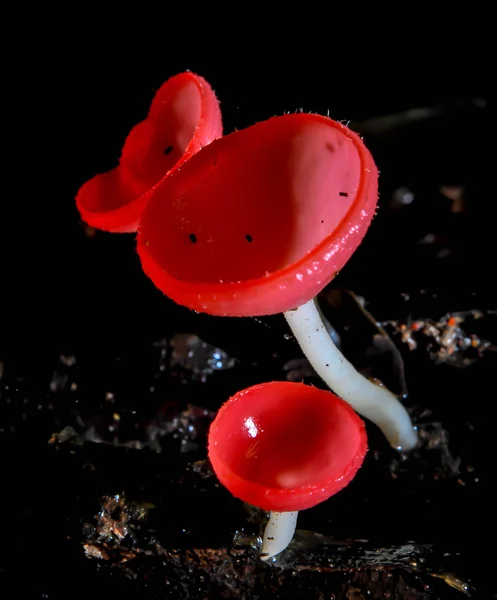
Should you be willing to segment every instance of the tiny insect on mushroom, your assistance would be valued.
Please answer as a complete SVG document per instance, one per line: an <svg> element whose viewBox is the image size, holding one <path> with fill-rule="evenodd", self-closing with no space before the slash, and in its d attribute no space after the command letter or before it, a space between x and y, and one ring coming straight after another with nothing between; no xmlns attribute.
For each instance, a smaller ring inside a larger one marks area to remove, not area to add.
<svg viewBox="0 0 497 600"><path fill-rule="evenodd" d="M165 294L177 302L197 311L220 316L259 316L283 312L301 347L314 369L333 391L352 405L355 410L378 425L394 448L408 450L417 445L417 435L407 411L398 399L384 387L376 385L357 372L336 347L325 328L315 303L315 296L345 264L362 240L376 210L378 173L372 157L359 136L343 125L326 117L310 114L296 114L275 117L217 140L193 157L158 186L143 213L137 237L138 250L144 271Z"/></svg>
<svg viewBox="0 0 497 600"><path fill-rule="evenodd" d="M209 458L219 480L234 496L256 507L272 512L264 537L261 558L267 560L284 550L292 539L295 531L298 511L312 507L326 500L349 484L362 464L367 448L367 440L364 424L350 406L334 394L302 383L272 382L256 385L238 392L221 407L209 430Z"/></svg>
<svg viewBox="0 0 497 600"><path fill-rule="evenodd" d="M79 190L75 201L82 219L92 227L116 233L136 232L142 211L150 196L152 190L168 173L177 168L203 147L222 136L222 122L219 104L213 91L205 79L190 72L185 72L172 77L161 86L152 101L147 118L135 126L126 138L118 167L89 179Z"/></svg>

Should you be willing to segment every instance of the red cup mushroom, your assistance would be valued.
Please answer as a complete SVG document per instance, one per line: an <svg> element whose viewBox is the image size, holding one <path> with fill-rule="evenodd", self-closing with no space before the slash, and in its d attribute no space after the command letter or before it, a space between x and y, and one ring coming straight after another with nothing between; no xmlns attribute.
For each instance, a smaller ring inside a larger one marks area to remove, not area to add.
<svg viewBox="0 0 497 600"><path fill-rule="evenodd" d="M312 507L329 498L349 484L362 464L367 448L367 440L364 424L351 407L333 393L300 383L272 382L253 386L237 393L221 407L209 430L209 458L219 480L234 496L252 505L272 513L265 532L261 558L268 559L284 550L294 535L298 511Z"/></svg>
<svg viewBox="0 0 497 600"><path fill-rule="evenodd" d="M125 141L118 167L92 178L81 187L76 198L76 203L82 219L90 226L112 232L135 232L142 212L150 196L150 190L170 172L181 165L200 149L222 135L222 123L219 104L213 91L205 79L190 72L185 72L172 77L159 88L151 104L147 118L132 129Z"/></svg>
<svg viewBox="0 0 497 600"><path fill-rule="evenodd" d="M316 306L315 296L345 264L362 240L376 210L378 173L372 157L359 136L343 125L326 117L312 114L292 114L273 118L217 140L197 154L158 186L143 213L137 237L138 251L144 271L165 294L177 302L196 311L222 316L258 316L283 312L303 351L320 377L358 412L378 425L394 448L408 450L417 445L417 435L405 407L392 393L362 376L344 357L328 335Z"/></svg>

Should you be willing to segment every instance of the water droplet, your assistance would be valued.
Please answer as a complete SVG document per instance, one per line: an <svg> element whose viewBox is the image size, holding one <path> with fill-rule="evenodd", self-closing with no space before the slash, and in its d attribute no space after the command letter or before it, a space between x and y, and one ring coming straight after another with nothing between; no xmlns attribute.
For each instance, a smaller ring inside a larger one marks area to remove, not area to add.
<svg viewBox="0 0 497 600"><path fill-rule="evenodd" d="M171 340L170 344L172 348L170 363L172 367L179 365L188 370L193 375L193 379L204 378L214 372L232 368L236 364L236 359L228 356L224 350L213 346L202 340L197 336L192 334L177 334Z"/></svg>

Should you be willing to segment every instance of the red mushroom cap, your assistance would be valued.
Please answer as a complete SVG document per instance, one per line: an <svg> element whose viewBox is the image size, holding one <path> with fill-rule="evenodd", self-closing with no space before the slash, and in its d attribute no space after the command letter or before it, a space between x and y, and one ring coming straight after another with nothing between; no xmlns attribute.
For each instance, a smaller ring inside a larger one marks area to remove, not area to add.
<svg viewBox="0 0 497 600"><path fill-rule="evenodd" d="M295 114L276 117L221 138L205 148L172 174L157 187L143 214L138 233L138 250L144 271L164 293L178 303L200 312L221 316L255 316L279 313L298 307L316 295L346 263L364 236L375 211L377 199L377 169L369 152L358 135L339 123L325 117L311 114Z"/></svg>
<svg viewBox="0 0 497 600"><path fill-rule="evenodd" d="M367 448L367 440L364 424L351 407L333 393L300 383L273 382L256 385L239 392L222 406L211 426L209 434L209 457L218 479L234 496L252 505L268 511L297 511L309 508L327 499L342 489L352 480L363 461Z"/></svg>
<svg viewBox="0 0 497 600"><path fill-rule="evenodd" d="M219 105L214 93L205 79L190 72L185 72L171 78L163 84L154 97L147 118L133 128L126 139L122 152L119 166L106 173L100 174L87 181L80 189L76 198L76 203L82 219L91 226L113 232L136 232L143 209L150 197L150 190L172 170L180 165L203 147L222 135L222 123Z"/></svg>

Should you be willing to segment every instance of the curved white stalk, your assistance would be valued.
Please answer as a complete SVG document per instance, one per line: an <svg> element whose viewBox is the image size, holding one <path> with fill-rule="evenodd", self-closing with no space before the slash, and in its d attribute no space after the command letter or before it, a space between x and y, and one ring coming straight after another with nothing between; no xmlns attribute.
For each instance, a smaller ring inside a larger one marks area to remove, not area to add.
<svg viewBox="0 0 497 600"><path fill-rule="evenodd" d="M392 446L400 451L412 450L417 444L418 438L409 415L403 405L386 387L375 384L360 374L342 354L331 339L323 324L314 299L296 309L285 313L285 317L309 362L317 373L335 393L350 404L358 413L378 426Z"/></svg>
<svg viewBox="0 0 497 600"><path fill-rule="evenodd" d="M263 542L260 557L262 560L267 561L287 548L287 547L292 540L295 532L298 515L298 512L271 512L269 519L264 532Z"/></svg>

